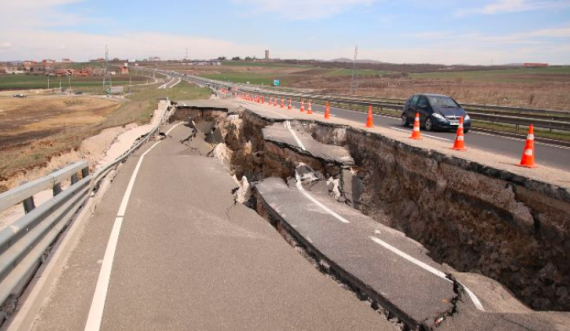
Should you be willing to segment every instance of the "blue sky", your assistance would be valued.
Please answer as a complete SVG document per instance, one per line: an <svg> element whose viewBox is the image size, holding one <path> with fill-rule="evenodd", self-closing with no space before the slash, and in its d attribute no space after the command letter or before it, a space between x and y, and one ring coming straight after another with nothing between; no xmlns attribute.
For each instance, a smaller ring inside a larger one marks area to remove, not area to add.
<svg viewBox="0 0 570 331"><path fill-rule="evenodd" d="M0 7L0 60L56 58L69 57L77 61L103 56L105 45L109 45L110 56L124 58L142 58L150 56L159 56L165 59L179 59L184 57L186 47L191 58L214 58L218 56L263 56L264 49L270 49L272 58L329 59L353 56L355 43L359 48L359 58L401 63L442 63L495 64L521 62L547 62L557 64L570 64L570 0L466 0L462 1L440 0L423 1L417 0L390 1L386 0L214 0L210 1L86 0L2 0Z"/></svg>

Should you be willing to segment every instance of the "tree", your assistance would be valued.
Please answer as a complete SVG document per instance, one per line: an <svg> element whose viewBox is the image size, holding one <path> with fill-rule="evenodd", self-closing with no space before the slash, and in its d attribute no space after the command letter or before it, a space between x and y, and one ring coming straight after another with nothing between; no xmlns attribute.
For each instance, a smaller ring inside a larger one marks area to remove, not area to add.
<svg viewBox="0 0 570 331"><path fill-rule="evenodd" d="M221 61L225 61L226 59L226 57L225 56L222 56L218 57L218 60Z"/></svg>
<svg viewBox="0 0 570 331"><path fill-rule="evenodd" d="M234 57L231 59L234 61L241 61L241 58L238 56Z"/></svg>
<svg viewBox="0 0 570 331"><path fill-rule="evenodd" d="M247 56L246 58L245 56L245 61L250 61L253 59L249 56Z"/></svg>

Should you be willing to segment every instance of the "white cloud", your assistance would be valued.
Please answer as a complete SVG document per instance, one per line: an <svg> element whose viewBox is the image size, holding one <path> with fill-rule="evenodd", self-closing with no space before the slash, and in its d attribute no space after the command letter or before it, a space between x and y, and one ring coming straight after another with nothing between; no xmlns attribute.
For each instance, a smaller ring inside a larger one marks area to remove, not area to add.
<svg viewBox="0 0 570 331"><path fill-rule="evenodd" d="M356 7L373 5L377 0L313 0L309 1L303 0L232 0L233 3L240 4L254 12L266 12L279 14L279 16L295 20L302 20L323 18L333 16Z"/></svg>
<svg viewBox="0 0 570 331"><path fill-rule="evenodd" d="M570 2L566 0L499 0L479 8L470 8L458 10L455 14L460 17L472 14L480 14L489 15L494 14L518 12L551 9L570 7Z"/></svg>
<svg viewBox="0 0 570 331"><path fill-rule="evenodd" d="M570 37L570 27L562 27L564 28L559 28L543 29L531 32L530 35L536 37L553 37L566 38Z"/></svg>
<svg viewBox="0 0 570 331"><path fill-rule="evenodd" d="M179 59L184 57L185 48L188 48L189 56L193 58L199 58L206 59L221 56L236 56L256 55L261 58L266 47L262 45L238 44L222 40L170 34L137 32L111 35L68 32L32 30L20 31L13 31L0 30L0 45L5 45L1 41L9 38L19 41L10 48L0 47L0 60L55 58L53 59L70 58L77 60L86 60L104 56L105 45L108 45L110 57L129 58L141 58L151 56L159 56L165 59Z"/></svg>
<svg viewBox="0 0 570 331"><path fill-rule="evenodd" d="M0 10L3 14L0 23L0 29L8 29L16 26L21 29L30 28L42 28L58 26L68 26L88 22L93 20L92 18L83 16L75 13L70 13L61 9L61 6L82 2L85 0L20 0L16 1L4 1L0 6Z"/></svg>

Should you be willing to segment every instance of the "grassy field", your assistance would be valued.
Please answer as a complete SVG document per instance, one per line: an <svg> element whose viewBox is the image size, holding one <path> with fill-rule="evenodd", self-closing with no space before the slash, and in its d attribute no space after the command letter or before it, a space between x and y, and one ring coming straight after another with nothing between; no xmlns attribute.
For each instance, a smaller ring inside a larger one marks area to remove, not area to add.
<svg viewBox="0 0 570 331"><path fill-rule="evenodd" d="M48 77L37 75L0 75L0 90L40 89L44 89L48 88ZM88 87L95 87L102 86L102 77L72 77L69 81L67 77L49 77L49 88L59 88L60 82L63 89L69 88L70 87L75 90ZM112 84L117 86L130 84L130 78L133 84L138 84L146 82L149 78L142 76L117 75L112 77Z"/></svg>
<svg viewBox="0 0 570 331"><path fill-rule="evenodd" d="M0 98L0 142L5 143L0 145L0 193L9 187L1 182L7 181L18 172L47 164L52 157L78 148L86 138L96 135L104 129L124 125L135 122L141 124L148 123L160 97L167 97L173 100L185 100L209 98L210 90L183 82L171 89L157 89L158 84L146 87L129 96L122 102L115 102L103 97L85 96L54 96L32 97L24 99L15 99L10 97ZM54 100L43 104L38 106L37 100Z"/></svg>
<svg viewBox="0 0 570 331"><path fill-rule="evenodd" d="M248 83L258 85L272 85L274 79L280 80L280 86L287 86L296 81L301 81L308 77L320 76L327 77L349 77L353 74L351 69L333 68L323 68L315 66L301 65L296 65L280 63L246 62L228 61L224 61L221 66L213 67L195 68L197 74L206 78L239 83ZM376 77L385 75L389 72L381 70L365 70L361 69L355 71L356 75L361 76L372 76Z"/></svg>
<svg viewBox="0 0 570 331"><path fill-rule="evenodd" d="M570 66L563 66L559 67L535 68L526 68L495 70L474 71L452 72L442 72L416 73L409 74L413 78L433 79L452 80L466 80L488 82L502 82L525 83L537 83L545 80L566 82L570 82Z"/></svg>
<svg viewBox="0 0 570 331"><path fill-rule="evenodd" d="M260 73L240 72L227 72L225 73L206 74L200 75L206 78L237 83L247 83L259 85L272 85L274 79L279 79L281 85L287 85L287 77L277 74L264 74Z"/></svg>

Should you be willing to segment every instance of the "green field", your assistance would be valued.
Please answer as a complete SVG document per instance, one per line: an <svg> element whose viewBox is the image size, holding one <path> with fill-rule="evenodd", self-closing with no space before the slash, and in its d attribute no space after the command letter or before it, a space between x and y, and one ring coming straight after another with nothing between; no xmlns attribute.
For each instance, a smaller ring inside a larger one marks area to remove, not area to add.
<svg viewBox="0 0 570 331"><path fill-rule="evenodd" d="M536 68L522 68L498 70L467 71L457 72L441 72L415 73L409 74L413 78L433 79L454 80L460 79L476 81L497 82L523 82L534 83L539 82L544 79L562 81L570 81L570 66L562 66L558 67Z"/></svg>
<svg viewBox="0 0 570 331"><path fill-rule="evenodd" d="M233 61L223 61L221 66L240 67L256 67L277 68L281 68L285 67L292 68L310 68L313 66L299 65L284 63L265 62Z"/></svg>
<svg viewBox="0 0 570 331"><path fill-rule="evenodd" d="M247 83L259 85L272 85L274 79L279 79L281 85L287 85L287 77L290 75L284 74L264 74L248 72L249 73L233 72L226 72L228 73L210 74L206 74L200 75L203 77L223 81L227 81L237 83Z"/></svg>
<svg viewBox="0 0 570 331"><path fill-rule="evenodd" d="M48 89L48 77L37 75L0 75L0 90L40 89L44 88ZM49 88L59 88L60 82L63 89L70 88L75 89L89 87L95 87L102 86L102 77L71 77L70 81L67 77L49 77ZM112 77L112 84L117 86L122 85L129 85L129 75L117 75ZM147 82L148 77L142 76L131 76L130 78L133 84L139 84Z"/></svg>
<svg viewBox="0 0 570 331"><path fill-rule="evenodd" d="M280 80L280 86L286 86L293 80L297 80L302 77L315 76L352 76L352 70L339 68L325 68L314 66L307 66L284 64L253 62L224 61L221 67L217 67L217 73L198 73L198 75L206 78L237 83L248 83L258 85L272 85L274 79ZM355 71L357 76L383 76L389 73L387 71L379 70L368 70L360 69ZM252 70L247 72L237 71L233 68L238 67L255 67L273 69L277 69L270 73L265 70ZM279 69L285 69L281 71ZM294 71L289 69L295 69Z"/></svg>
<svg viewBox="0 0 570 331"><path fill-rule="evenodd" d="M357 76L384 76L389 73L388 72L384 70L372 70L362 69L358 69L354 71ZM324 75L331 76L351 76L352 74L352 69L329 69L330 71Z"/></svg>
<svg viewBox="0 0 570 331"><path fill-rule="evenodd" d="M141 124L146 123L149 121L157 104L157 99L167 97L171 100L183 100L208 99L212 93L209 88L200 88L193 84L182 81L182 82L170 89L157 89L156 87L160 84L142 89L126 97L130 102L124 103L116 112L112 121L113 122L111 126L122 125L126 123L137 122Z"/></svg>

